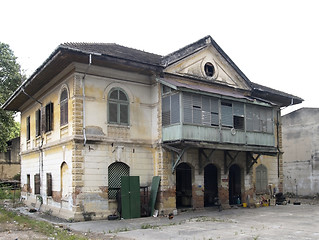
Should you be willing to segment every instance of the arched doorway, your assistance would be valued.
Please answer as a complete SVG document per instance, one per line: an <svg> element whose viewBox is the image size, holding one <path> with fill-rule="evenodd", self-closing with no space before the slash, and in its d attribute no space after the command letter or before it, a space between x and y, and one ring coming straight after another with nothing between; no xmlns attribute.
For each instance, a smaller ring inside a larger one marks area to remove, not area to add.
<svg viewBox="0 0 319 240"><path fill-rule="evenodd" d="M61 165L61 195L62 199L64 199L68 198L70 182L71 182L69 170L68 166L66 162L63 162Z"/></svg>
<svg viewBox="0 0 319 240"><path fill-rule="evenodd" d="M121 177L124 176L129 176L130 169L129 166L124 163L120 162L114 162L116 163L112 163L108 168L108 198L111 199L115 199L117 198L117 194L119 191L121 187Z"/></svg>
<svg viewBox="0 0 319 240"><path fill-rule="evenodd" d="M229 170L229 205L236 204L239 202L243 202L241 200L241 171L240 167L236 164L235 164L231 166Z"/></svg>
<svg viewBox="0 0 319 240"><path fill-rule="evenodd" d="M192 171L190 166L186 163L182 163L177 166L176 171L176 208L192 207Z"/></svg>
<svg viewBox="0 0 319 240"><path fill-rule="evenodd" d="M216 201L213 200L216 198L218 198L218 173L217 168L216 166L212 164L208 164L204 169L204 190L205 188L204 197L204 206L206 207L213 206Z"/></svg>
<svg viewBox="0 0 319 240"><path fill-rule="evenodd" d="M267 168L262 164L256 168L256 192L259 193L266 193L267 191L268 185Z"/></svg>

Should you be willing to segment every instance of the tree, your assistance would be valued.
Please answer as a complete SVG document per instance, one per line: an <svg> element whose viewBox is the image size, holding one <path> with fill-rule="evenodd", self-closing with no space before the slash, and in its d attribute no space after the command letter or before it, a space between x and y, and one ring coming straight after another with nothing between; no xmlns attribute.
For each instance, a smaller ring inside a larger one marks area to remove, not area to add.
<svg viewBox="0 0 319 240"><path fill-rule="evenodd" d="M13 52L10 48L8 44L0 42L0 106L2 106L8 98L9 98L22 82L25 77L21 72L21 67L17 62L17 58L15 57ZM13 138L19 136L19 124L14 121L15 112L10 111L6 111L0 107L0 152L5 152L7 146L6 142Z"/></svg>

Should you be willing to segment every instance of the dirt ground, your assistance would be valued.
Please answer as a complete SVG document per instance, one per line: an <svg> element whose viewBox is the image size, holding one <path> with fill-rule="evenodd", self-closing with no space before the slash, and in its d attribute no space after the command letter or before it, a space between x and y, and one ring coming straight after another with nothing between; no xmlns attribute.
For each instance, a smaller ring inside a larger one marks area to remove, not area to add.
<svg viewBox="0 0 319 240"><path fill-rule="evenodd" d="M55 237L49 237L32 229L27 227L25 224L21 224L15 221L8 221L0 224L0 240L16 239L20 240L25 239L31 239L40 240L49 239L49 240L58 239ZM77 239L77 237L87 239L97 240L98 239L114 239L118 240L125 239L130 239L126 237L125 238L117 236L116 234L99 234L91 232L83 232L71 231L70 229L66 229L69 235L75 237L72 239ZM46 214L37 213L37 220L41 220L50 222L57 228L63 228L63 224L66 221ZM296 202L300 202L301 204L314 205L319 205L319 198L287 198L287 200L290 204L294 204ZM18 212L20 214L24 214L19 210L24 207L21 205L17 207L17 205L13 206L9 201L0 204L5 207L5 209Z"/></svg>

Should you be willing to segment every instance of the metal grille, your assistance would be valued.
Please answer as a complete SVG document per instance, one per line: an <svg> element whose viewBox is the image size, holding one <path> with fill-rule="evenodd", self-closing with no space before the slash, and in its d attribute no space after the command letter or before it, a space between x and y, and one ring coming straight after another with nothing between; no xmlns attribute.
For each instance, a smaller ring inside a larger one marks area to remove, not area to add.
<svg viewBox="0 0 319 240"><path fill-rule="evenodd" d="M109 183L108 190L108 195L109 199L116 199L116 196L121 187L121 177L124 176L129 176L129 165L128 167L125 163L118 162L111 164L108 168L108 185Z"/></svg>

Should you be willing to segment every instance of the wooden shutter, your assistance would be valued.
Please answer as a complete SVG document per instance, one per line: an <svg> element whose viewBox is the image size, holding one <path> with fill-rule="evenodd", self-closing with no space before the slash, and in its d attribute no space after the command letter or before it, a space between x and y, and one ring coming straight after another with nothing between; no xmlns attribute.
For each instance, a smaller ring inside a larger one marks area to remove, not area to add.
<svg viewBox="0 0 319 240"><path fill-rule="evenodd" d="M165 125L169 125L170 123L170 98L168 95L167 97L163 97L162 102L162 123L163 127Z"/></svg>
<svg viewBox="0 0 319 240"><path fill-rule="evenodd" d="M232 104L230 103L221 103L221 118L222 126L232 127L233 125L233 121Z"/></svg>
<svg viewBox="0 0 319 240"><path fill-rule="evenodd" d="M52 196L52 175L51 173L47 173L47 196Z"/></svg>
<svg viewBox="0 0 319 240"><path fill-rule="evenodd" d="M191 94L185 93L183 93L183 102L184 118L184 123L192 123L192 98Z"/></svg>
<svg viewBox="0 0 319 240"><path fill-rule="evenodd" d="M171 124L178 123L180 122L180 101L179 94L175 94L171 96Z"/></svg>
<svg viewBox="0 0 319 240"><path fill-rule="evenodd" d="M40 176L39 174L35 174L34 177L34 194L40 194Z"/></svg>
<svg viewBox="0 0 319 240"><path fill-rule="evenodd" d="M41 117L41 121L40 119L41 125L41 132L45 132L47 131L46 126L46 110L45 112L46 108L44 107L41 108L41 114L40 112Z"/></svg>

